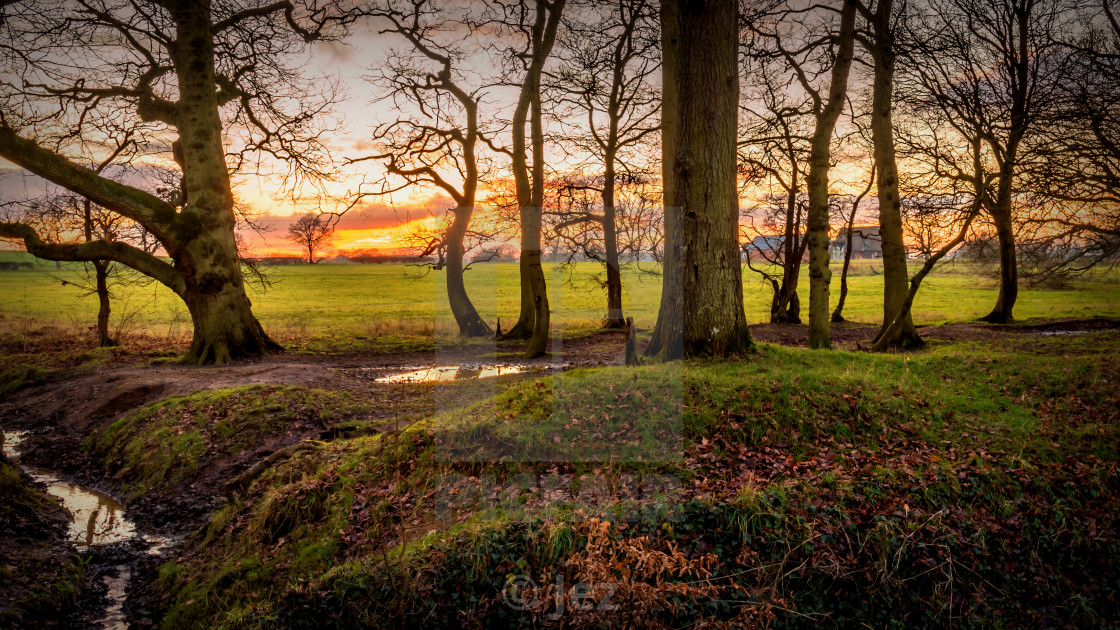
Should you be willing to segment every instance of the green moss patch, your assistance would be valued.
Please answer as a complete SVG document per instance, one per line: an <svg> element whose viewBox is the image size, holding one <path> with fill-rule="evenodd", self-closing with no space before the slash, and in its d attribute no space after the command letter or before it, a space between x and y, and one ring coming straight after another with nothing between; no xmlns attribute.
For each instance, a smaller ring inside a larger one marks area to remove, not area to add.
<svg viewBox="0 0 1120 630"><path fill-rule="evenodd" d="M348 393L296 387L251 386L200 392L185 396L174 396L148 405L127 415L89 438L86 445L105 470L121 481L126 499L132 500L154 490L165 490L194 480L209 466L239 453L278 448L278 444L291 443L334 424L369 412L369 404Z"/></svg>

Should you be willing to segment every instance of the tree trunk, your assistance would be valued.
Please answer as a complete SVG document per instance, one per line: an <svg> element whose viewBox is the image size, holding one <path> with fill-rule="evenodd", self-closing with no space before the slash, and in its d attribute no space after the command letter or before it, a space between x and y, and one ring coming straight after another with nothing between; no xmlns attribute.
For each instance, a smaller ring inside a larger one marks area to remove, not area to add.
<svg viewBox="0 0 1120 630"><path fill-rule="evenodd" d="M108 273L110 262L102 260L92 262L95 270L96 293L99 301L99 308L97 322L98 343L100 347L115 347L118 343L109 336L109 320L111 311L110 298L108 287Z"/></svg>
<svg viewBox="0 0 1120 630"><path fill-rule="evenodd" d="M666 0L662 2L663 54L663 131L671 152L663 167L666 193L666 263L662 304L653 345L665 358L696 356L727 356L751 349L752 342L743 307L736 176L736 145L739 88L737 14L737 0L710 0L692 1ZM669 231L679 230L677 255L669 257ZM673 276L680 276L680 298L670 295L676 288ZM672 328L679 320L682 326L679 331ZM679 215L679 222L669 218L671 214Z"/></svg>
<svg viewBox="0 0 1120 630"><path fill-rule="evenodd" d="M908 311L898 326L890 326L901 311L909 291L909 280L904 242L892 119L893 82L895 67L895 54L891 24L891 0L880 0L875 17L874 33L875 43L873 47L874 67L871 131L875 162L877 167L877 190L879 202L879 227L883 254L884 298L883 323L876 341L889 331L892 336L884 341L888 346L902 348L922 347L924 343L920 338Z"/></svg>
<svg viewBox="0 0 1120 630"><path fill-rule="evenodd" d="M215 84L214 46L209 5L195 0L181 0L172 10L179 38L174 48L180 96L176 121L180 137L185 201L179 218L181 242L170 254L184 275L186 290L183 297L191 313L194 326L193 341L185 361L201 363L223 363L236 358L261 356L279 348L265 333L253 314L245 289L235 237L234 201L225 157Z"/></svg>
<svg viewBox="0 0 1120 630"><path fill-rule="evenodd" d="M251 311L251 304L241 285L235 285L227 279L216 280L224 275L220 269L216 269L213 284L206 284L205 273L198 279L188 278L188 291L184 298L192 318L194 332L191 346L183 360L188 363L207 364L224 364L236 359L258 357L279 350L279 346L269 338Z"/></svg>
<svg viewBox="0 0 1120 630"><path fill-rule="evenodd" d="M1011 212L1011 196L1009 190L1006 197L1001 190L1001 195L991 214L997 234L1000 258L1000 288L995 307L982 321L999 324L1008 324L1014 321L1013 310L1018 294L1016 247Z"/></svg>
<svg viewBox="0 0 1120 630"><path fill-rule="evenodd" d="M836 323L846 322L843 316L843 311L845 304L848 291L848 274L850 267L853 238L852 234L855 215L856 211L854 207L847 225L846 246L841 278L841 285L839 299L831 317L831 322Z"/></svg>
<svg viewBox="0 0 1120 630"><path fill-rule="evenodd" d="M531 56L513 119L513 168L521 219L521 311L517 322L505 337L531 337L526 352L526 359L543 355L547 349L550 329L550 315L546 283L541 262L542 254L541 234L544 199L544 140L541 97L541 78L544 64L552 49L566 0L555 0L551 5L543 0L536 0L534 23L531 30ZM525 141L525 128L527 121L531 127L532 161L530 168Z"/></svg>
<svg viewBox="0 0 1120 630"><path fill-rule="evenodd" d="M830 229L828 175L831 164L831 143L836 123L844 107L850 70L854 56L854 29L856 10L855 0L846 0L842 10L836 57L832 69L828 98L818 115L810 149L810 163L807 184L809 198L808 235L810 290L809 321L809 346L814 349L831 348L829 313L829 288L831 277L829 248L830 242Z"/></svg>
<svg viewBox="0 0 1120 630"><path fill-rule="evenodd" d="M783 247L784 252L782 281L777 297L776 307L772 309L771 323L784 323L801 324L800 303L797 291L802 253L802 244L798 238L797 231L800 227L800 219L796 204L797 190L794 186L787 194L786 220Z"/></svg>
<svg viewBox="0 0 1120 630"><path fill-rule="evenodd" d="M608 154L606 161L605 178L602 196L604 216L603 225L606 260L607 292L607 316L605 322L606 328L622 328L626 326L622 305L622 287L618 251L615 200L615 184L614 155Z"/></svg>
<svg viewBox="0 0 1120 630"><path fill-rule="evenodd" d="M110 298L108 287L108 273L110 262L106 260L93 260L92 264L95 272L95 291L98 297L99 307L97 322L98 343L99 347L112 347L117 345L115 341L111 339L108 330L108 324L111 311ZM83 220L85 241L90 244L93 240L93 230L92 201L86 197L83 206ZM99 174L108 163L104 161L97 170Z"/></svg>
<svg viewBox="0 0 1120 630"><path fill-rule="evenodd" d="M471 337L484 337L492 334L491 328L482 320L467 294L464 281L463 259L465 255L464 246L464 239L473 211L471 207L455 209L453 221L447 236L446 286L450 307L458 325L460 335Z"/></svg>

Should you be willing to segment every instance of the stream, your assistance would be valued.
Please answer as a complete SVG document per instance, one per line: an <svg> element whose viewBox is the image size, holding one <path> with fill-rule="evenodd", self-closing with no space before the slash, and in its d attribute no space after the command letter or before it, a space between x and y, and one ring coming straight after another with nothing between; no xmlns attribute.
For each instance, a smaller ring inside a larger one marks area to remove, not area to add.
<svg viewBox="0 0 1120 630"><path fill-rule="evenodd" d="M21 443L27 438L27 431L4 431L0 440L3 454L34 480L45 485L48 493L58 498L72 516L68 540L81 552L88 553L108 545L139 547L147 555L159 555L176 541L170 537L141 533L127 517L125 507L111 496L64 480L50 470L23 464L19 456ZM105 589L106 607L100 618L93 620L93 626L107 630L122 630L128 627L124 610L133 564L137 557L135 553L126 553L121 561L112 561L102 573L101 579Z"/></svg>

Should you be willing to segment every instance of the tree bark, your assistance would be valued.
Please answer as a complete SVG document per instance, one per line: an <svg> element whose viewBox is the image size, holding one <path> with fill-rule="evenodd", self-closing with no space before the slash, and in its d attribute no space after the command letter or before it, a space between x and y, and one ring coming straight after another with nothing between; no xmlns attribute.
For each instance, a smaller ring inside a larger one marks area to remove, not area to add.
<svg viewBox="0 0 1120 630"><path fill-rule="evenodd" d="M708 0L696 1L664 0L661 6L663 49L663 137L665 161L663 167L666 213L666 261L661 308L649 351L668 359L695 356L728 356L751 349L752 342L743 307L736 176L736 147L739 93L737 11L736 0Z"/></svg>
<svg viewBox="0 0 1120 630"><path fill-rule="evenodd" d="M829 313L829 288L831 277L829 248L830 230L828 175L831 164L831 143L836 124L844 108L850 70L854 56L854 38L856 7L855 0L846 0L842 9L836 56L832 69L828 97L817 117L815 130L811 140L809 172L807 178L807 188L809 197L808 232L810 291L809 320L809 347L815 349L831 348Z"/></svg>
<svg viewBox="0 0 1120 630"><path fill-rule="evenodd" d="M999 292L996 303L992 311L982 319L982 321L999 324L1008 324L1014 321L1013 311L1018 292L1016 247L1012 220L1011 199L1010 189L1004 195L1003 186L1005 177L1001 175L1000 182L1000 197L990 213L996 228L1000 258L1000 277ZM1005 180L1010 182L1010 174Z"/></svg>
<svg viewBox="0 0 1120 630"><path fill-rule="evenodd" d="M876 168L880 234L883 254L884 298L883 323L876 342L889 330L890 336L884 342L890 347L911 348L923 346L908 309L898 326L890 325L901 312L909 290L906 249L903 240L903 230L892 119L895 52L893 32L890 24L892 0L879 0L874 17L872 54L874 61L871 132Z"/></svg>
<svg viewBox="0 0 1120 630"><path fill-rule="evenodd" d="M251 304L246 293L234 233L235 224L234 201L225 156L215 83L214 44L209 3L192 0L180 0L171 10L179 37L174 48L173 62L177 70L179 93L177 124L182 149L183 191L186 201L179 218L182 247L170 253L185 277L187 288L185 299L195 327L193 340L185 361L201 363L224 363L237 358L260 356L280 348L264 332L251 310Z"/></svg>
<svg viewBox="0 0 1120 630"><path fill-rule="evenodd" d="M617 237L615 198L616 175L613 163L614 155L608 154L606 164L602 198L604 207L603 222L607 285L607 316L605 322L606 328L622 328L626 326L622 305L622 288Z"/></svg>

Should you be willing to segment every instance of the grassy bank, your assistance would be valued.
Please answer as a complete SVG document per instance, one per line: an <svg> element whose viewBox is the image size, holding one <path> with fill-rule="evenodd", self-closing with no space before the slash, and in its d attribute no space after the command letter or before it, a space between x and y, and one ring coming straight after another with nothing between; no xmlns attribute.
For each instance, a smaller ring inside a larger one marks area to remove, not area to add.
<svg viewBox="0 0 1120 630"><path fill-rule="evenodd" d="M230 457L244 459L251 454L276 449L307 435L314 435L340 422L368 415L371 406L351 394L299 387L249 386L193 393L188 396L174 396L148 405L123 417L87 440L86 447L101 466L119 480L126 502L154 491L168 492L181 485L193 483L210 467L228 466Z"/></svg>
<svg viewBox="0 0 1120 630"><path fill-rule="evenodd" d="M1120 578L1116 509L1118 499L1120 334L1108 333L1061 339L1025 338L997 345L947 344L915 356L820 353L770 346L741 361L586 370L524 382L464 410L434 416L391 434L335 440L268 470L160 571L165 627L228 627L381 626L392 623L453 627L526 623L594 626L605 621L673 626L705 619L715 624L802 626L915 626L951 623L991 627L1115 625ZM609 591L619 611L584 609L569 587L584 582L597 604ZM614 454L594 450L606 442L630 449ZM556 593L568 593L558 617Z"/></svg>

